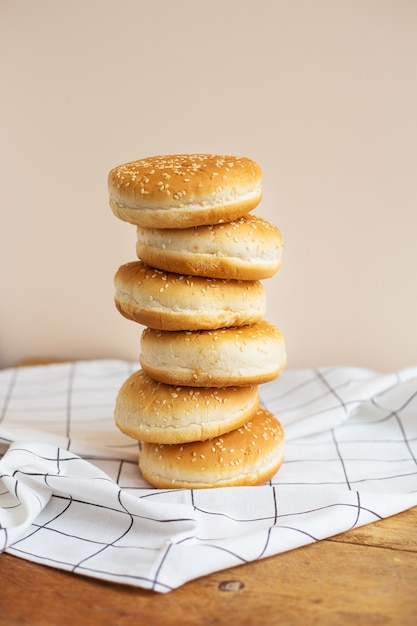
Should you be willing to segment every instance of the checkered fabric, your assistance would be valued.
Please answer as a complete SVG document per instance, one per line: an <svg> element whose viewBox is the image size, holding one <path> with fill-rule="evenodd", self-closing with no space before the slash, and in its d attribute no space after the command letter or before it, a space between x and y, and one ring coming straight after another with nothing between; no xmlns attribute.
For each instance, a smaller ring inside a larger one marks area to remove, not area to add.
<svg viewBox="0 0 417 626"><path fill-rule="evenodd" d="M0 549L18 557L92 577L167 592L205 574L280 553L380 519L417 505L417 366L387 375L355 367L327 367L292 371L287 369L278 380L260 386L262 403L280 419L286 432L285 460L279 472L264 486L192 490L160 490L152 488L140 475L137 463L140 445L120 432L114 424L113 411L116 395L123 381L138 367L137 363L109 359L0 370Z"/></svg>

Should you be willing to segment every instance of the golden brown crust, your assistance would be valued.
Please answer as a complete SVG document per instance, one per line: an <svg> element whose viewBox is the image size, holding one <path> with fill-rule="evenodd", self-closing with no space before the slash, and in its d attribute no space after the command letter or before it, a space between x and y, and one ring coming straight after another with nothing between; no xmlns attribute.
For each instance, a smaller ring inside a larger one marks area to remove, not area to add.
<svg viewBox="0 0 417 626"><path fill-rule="evenodd" d="M142 332L140 362L143 369L148 376L164 383L191 386L240 386L265 383L275 379L286 365L286 355L284 338L279 328L265 319L259 322L238 328L234 327L210 331L159 331L147 328Z"/></svg>
<svg viewBox="0 0 417 626"><path fill-rule="evenodd" d="M189 330L212 329L250 324L262 319L265 313L266 301L264 286L258 281L240 281L187 276L155 269L139 261L124 264L117 271L115 277L115 303L118 310L124 317L149 327L168 331L179 330Z"/></svg>
<svg viewBox="0 0 417 626"><path fill-rule="evenodd" d="M139 466L145 479L156 488L205 488L235 486L251 486L263 484L277 472L283 460L284 452L284 434L282 426L277 418L265 408L261 407L250 421L242 426L230 432L203 442L192 442L181 445L170 445L143 443L139 458Z"/></svg>
<svg viewBox="0 0 417 626"><path fill-rule="evenodd" d="M180 154L156 156L130 162L116 167L111 170L108 177L109 201L113 213L122 220L138 225L157 228L182 228L205 224L214 224L232 220L252 210L261 200L262 171L257 163L248 158L225 155L199 154Z"/></svg>
<svg viewBox="0 0 417 626"><path fill-rule="evenodd" d="M283 242L279 229L263 218L253 215L246 215L238 219L224 224L207 225L183 229L153 229L137 227L136 255L147 264L162 270L197 276L206 276L216 278L248 280L260 280L273 276L281 266Z"/></svg>
<svg viewBox="0 0 417 626"><path fill-rule="evenodd" d="M151 442L172 444L204 440L224 433L241 426L255 414L259 406L258 386L217 388L191 388L163 384L149 378L143 371L139 370L131 375L122 385L117 396L114 413L116 425L126 434L134 439Z"/></svg>

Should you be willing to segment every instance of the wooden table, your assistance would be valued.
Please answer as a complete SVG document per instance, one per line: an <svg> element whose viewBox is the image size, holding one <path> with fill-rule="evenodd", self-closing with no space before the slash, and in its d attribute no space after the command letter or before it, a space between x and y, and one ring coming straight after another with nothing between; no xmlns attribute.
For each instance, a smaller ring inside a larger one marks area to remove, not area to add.
<svg viewBox="0 0 417 626"><path fill-rule="evenodd" d="M392 517L286 553L212 574L193 581L174 591L164 595L127 586L109 583L35 564L7 554L0 555L0 625L11 626L72 625L116 626L130 624L149 626L216 626L255 625L276 626L328 624L334 626L354 625L415 626L417 622L417 507ZM33 364L32 360L23 364Z"/></svg>

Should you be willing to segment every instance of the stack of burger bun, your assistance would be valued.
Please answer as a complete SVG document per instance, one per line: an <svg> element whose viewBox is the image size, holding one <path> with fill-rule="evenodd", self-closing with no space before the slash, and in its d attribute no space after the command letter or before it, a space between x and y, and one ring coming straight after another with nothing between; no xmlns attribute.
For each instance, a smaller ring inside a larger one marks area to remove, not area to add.
<svg viewBox="0 0 417 626"><path fill-rule="evenodd" d="M281 265L282 239L278 228L250 212L260 203L262 191L262 173L258 164L249 158L206 154L181 154L146 158L121 165L111 170L108 177L110 206L116 217L137 226L136 260L121 265L115 276L115 306L124 317L144 326L140 340L139 369L122 384L115 403L115 423L121 431L140 442L139 467L145 479L156 488L200 488L263 484L275 474L283 461L284 435L279 420L260 403L259 386L278 377L286 364L285 341L279 327L264 319L266 304L262 280L272 277Z"/></svg>

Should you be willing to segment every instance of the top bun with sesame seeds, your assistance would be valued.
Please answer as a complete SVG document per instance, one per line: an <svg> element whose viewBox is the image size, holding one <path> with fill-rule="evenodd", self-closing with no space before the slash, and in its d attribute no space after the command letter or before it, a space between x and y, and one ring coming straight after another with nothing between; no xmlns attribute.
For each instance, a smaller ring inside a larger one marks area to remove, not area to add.
<svg viewBox="0 0 417 626"><path fill-rule="evenodd" d="M211 278L188 276L171 272L165 272L151 267L140 261L123 264L115 274L115 305L119 312L126 318L155 329L171 331L184 330L208 330L232 326L243 326L263 319L266 307L266 299L264 287L260 281L215 279Z"/></svg>
<svg viewBox="0 0 417 626"><path fill-rule="evenodd" d="M114 412L115 423L122 432L135 439L148 442L173 444L204 440L227 432L240 426L253 417L259 407L259 394L257 386L212 388L207 387L195 388L162 384L148 377L141 369L132 374L122 385L117 395Z"/></svg>
<svg viewBox="0 0 417 626"><path fill-rule="evenodd" d="M169 229L137 227L137 237L136 250L137 256L149 265L158 269L185 274L223 279L260 280L273 276L281 267L283 240L278 228L261 217L251 214L223 224L205 225L182 229Z"/></svg>
<svg viewBox="0 0 417 626"><path fill-rule="evenodd" d="M148 443L143 443L139 456L139 467L145 479L156 488L185 488L192 489L237 486L250 486L261 485L271 479L281 466L284 456L284 432L278 419L262 406L244 425L223 435L204 441L172 445Z"/></svg>
<svg viewBox="0 0 417 626"><path fill-rule="evenodd" d="M151 157L130 162L111 169L108 178L110 206L116 217L130 223L149 228L183 228L231 221L247 213L257 206L261 199L262 170L257 163L246 157L227 156L208 154L177 154Z"/></svg>

